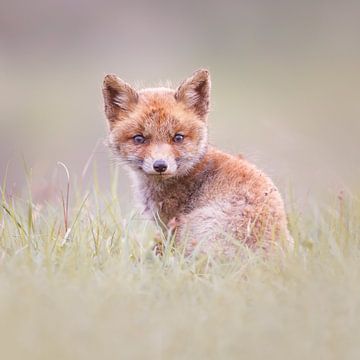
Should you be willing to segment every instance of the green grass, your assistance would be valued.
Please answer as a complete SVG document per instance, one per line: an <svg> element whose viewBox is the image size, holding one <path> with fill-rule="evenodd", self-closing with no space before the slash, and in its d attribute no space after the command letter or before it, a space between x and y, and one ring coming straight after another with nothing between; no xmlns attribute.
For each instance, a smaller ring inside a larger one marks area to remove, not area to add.
<svg viewBox="0 0 360 360"><path fill-rule="evenodd" d="M115 186L108 193L97 190L72 192L68 203L66 189L62 201L40 206L33 202L29 194L18 197L9 197L3 184L0 217L0 359L236 359L360 359L360 200L354 195L343 196L332 200L330 205L322 205L302 213L293 205L289 215L296 248L291 252L277 251L269 255L244 251L240 259L208 263L206 259L186 259L180 254L167 250L163 257L157 257L152 250L156 228L136 215L126 216L121 212Z"/></svg>

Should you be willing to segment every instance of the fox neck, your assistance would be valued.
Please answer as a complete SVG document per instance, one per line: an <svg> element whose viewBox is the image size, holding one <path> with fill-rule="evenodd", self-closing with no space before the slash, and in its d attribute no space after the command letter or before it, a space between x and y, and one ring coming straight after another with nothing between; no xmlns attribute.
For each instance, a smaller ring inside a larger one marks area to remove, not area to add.
<svg viewBox="0 0 360 360"><path fill-rule="evenodd" d="M170 220L190 211L193 207L196 200L196 194L200 188L210 171L208 153L208 148L204 154L194 166L186 175L164 179L158 177L150 176L137 172L133 172L131 176L133 181L136 199L140 203L142 212L147 215L156 219L160 219L162 223L166 225Z"/></svg>

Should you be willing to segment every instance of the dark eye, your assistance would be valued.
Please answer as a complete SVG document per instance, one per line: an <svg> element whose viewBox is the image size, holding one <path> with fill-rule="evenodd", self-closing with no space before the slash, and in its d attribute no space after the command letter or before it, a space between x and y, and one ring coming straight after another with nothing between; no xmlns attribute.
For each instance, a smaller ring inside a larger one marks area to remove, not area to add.
<svg viewBox="0 0 360 360"><path fill-rule="evenodd" d="M180 134L176 134L173 139L174 142L177 143L181 143L184 139L184 135Z"/></svg>
<svg viewBox="0 0 360 360"><path fill-rule="evenodd" d="M135 135L133 138L133 139L136 145L137 144L143 144L145 141L145 137L141 135Z"/></svg>

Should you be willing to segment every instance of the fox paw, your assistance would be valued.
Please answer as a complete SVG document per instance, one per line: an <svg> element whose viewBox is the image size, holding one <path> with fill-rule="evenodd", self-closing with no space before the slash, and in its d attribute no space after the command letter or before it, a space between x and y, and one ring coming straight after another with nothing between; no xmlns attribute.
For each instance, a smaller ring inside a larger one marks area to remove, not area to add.
<svg viewBox="0 0 360 360"><path fill-rule="evenodd" d="M160 233L157 233L154 237L154 241L155 243L152 249L155 253L155 255L160 256L162 256L164 252L164 246L162 237Z"/></svg>
<svg viewBox="0 0 360 360"><path fill-rule="evenodd" d="M180 224L180 220L178 218L174 217L167 223L167 227L169 231L173 233L178 228Z"/></svg>

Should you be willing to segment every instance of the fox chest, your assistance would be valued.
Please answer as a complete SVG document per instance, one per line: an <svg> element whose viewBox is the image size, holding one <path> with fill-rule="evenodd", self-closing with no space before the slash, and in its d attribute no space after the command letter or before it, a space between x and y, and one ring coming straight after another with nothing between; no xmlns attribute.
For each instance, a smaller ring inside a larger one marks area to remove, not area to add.
<svg viewBox="0 0 360 360"><path fill-rule="evenodd" d="M158 219L165 225L171 220L189 212L193 207L194 200L191 195L183 189L151 188L146 187L142 188L140 201L141 201L143 212L147 215L153 218Z"/></svg>
<svg viewBox="0 0 360 360"><path fill-rule="evenodd" d="M172 219L178 217L185 212L185 201L180 197L170 195L172 194L167 194L167 196L157 196L153 194L146 194L148 195L143 197L143 208L146 214L154 218L159 218L165 225Z"/></svg>

